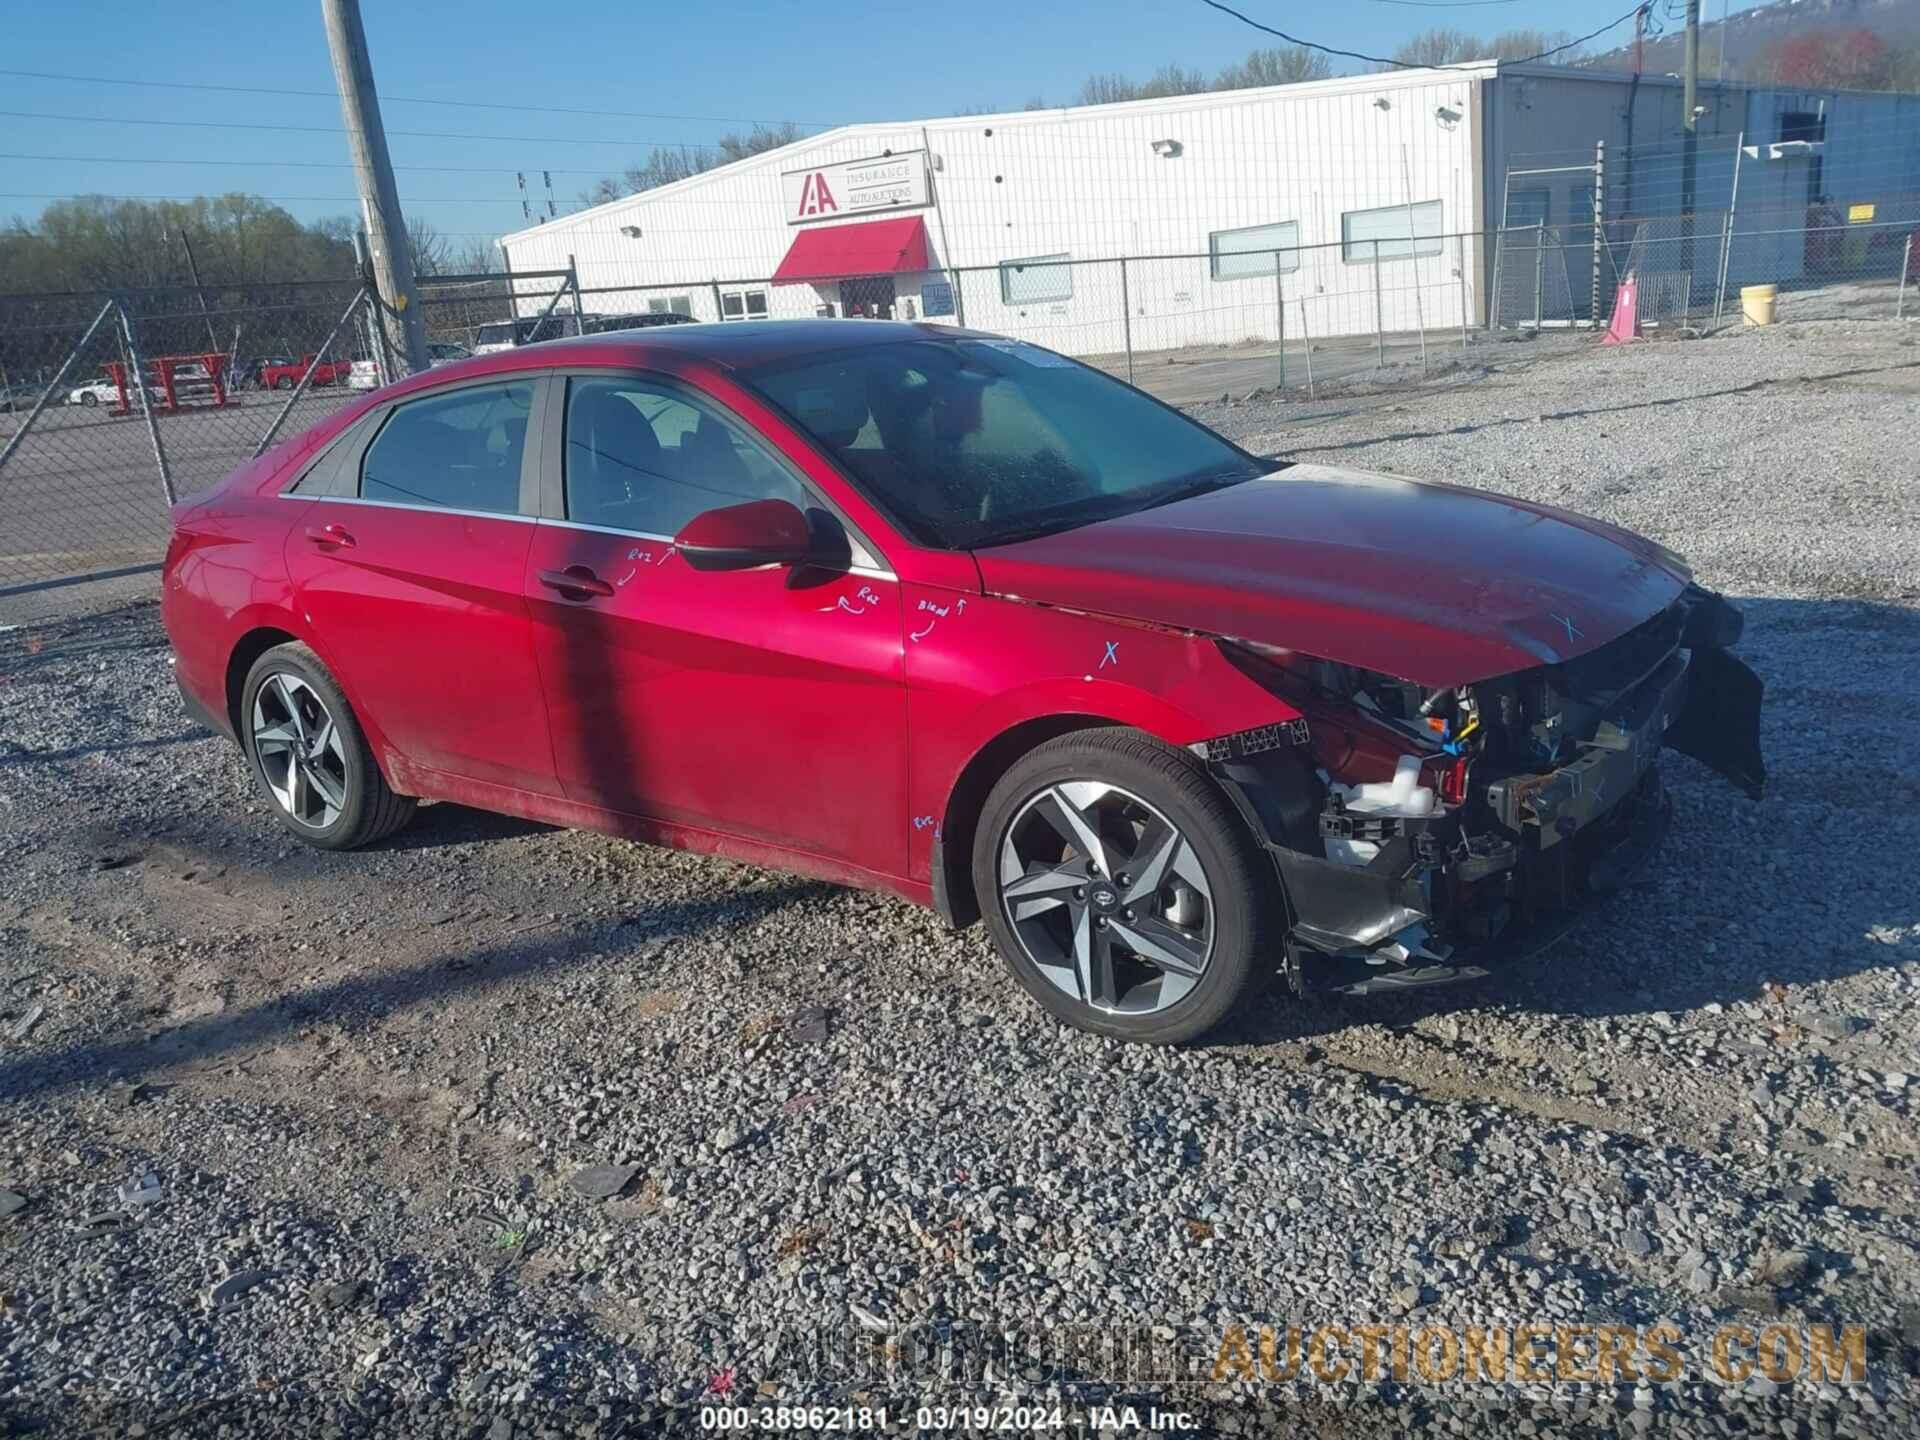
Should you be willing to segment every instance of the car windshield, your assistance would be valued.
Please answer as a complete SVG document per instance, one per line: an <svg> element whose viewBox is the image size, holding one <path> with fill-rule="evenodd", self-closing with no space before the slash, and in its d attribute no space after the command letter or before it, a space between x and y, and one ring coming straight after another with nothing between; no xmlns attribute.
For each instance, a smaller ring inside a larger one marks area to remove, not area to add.
<svg viewBox="0 0 1920 1440"><path fill-rule="evenodd" d="M509 343L513 340L514 326L510 323L481 325L476 334L476 343L483 345Z"/></svg>
<svg viewBox="0 0 1920 1440"><path fill-rule="evenodd" d="M1270 469L1198 424L1099 371L1039 348L1006 340L928 338L890 342L773 363L745 377L842 463L874 502L921 544L950 549L991 546L1127 514L1201 491L1250 479Z"/></svg>

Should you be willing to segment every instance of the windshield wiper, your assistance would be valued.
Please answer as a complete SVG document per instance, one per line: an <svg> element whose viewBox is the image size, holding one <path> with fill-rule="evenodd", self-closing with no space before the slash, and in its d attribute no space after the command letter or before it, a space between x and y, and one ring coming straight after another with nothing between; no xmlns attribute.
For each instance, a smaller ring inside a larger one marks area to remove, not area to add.
<svg viewBox="0 0 1920 1440"><path fill-rule="evenodd" d="M963 548L986 548L1029 540L1071 529L1112 517L1106 514L1083 514L1056 516L1051 519L995 532L968 542Z"/></svg>
<svg viewBox="0 0 1920 1440"><path fill-rule="evenodd" d="M1147 509L1179 501L1256 478L1258 472L1250 473L1238 466L1231 470L1216 471L1190 478L1163 491L1149 495L1140 508Z"/></svg>

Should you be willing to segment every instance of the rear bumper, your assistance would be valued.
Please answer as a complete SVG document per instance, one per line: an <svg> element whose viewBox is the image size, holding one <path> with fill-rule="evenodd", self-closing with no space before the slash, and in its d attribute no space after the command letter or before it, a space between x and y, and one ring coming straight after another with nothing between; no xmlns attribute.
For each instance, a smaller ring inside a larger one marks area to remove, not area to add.
<svg viewBox="0 0 1920 1440"><path fill-rule="evenodd" d="M188 715L197 723L230 739L235 738L225 717L217 715L194 695L185 682L177 656L170 654L168 658L169 670Z"/></svg>

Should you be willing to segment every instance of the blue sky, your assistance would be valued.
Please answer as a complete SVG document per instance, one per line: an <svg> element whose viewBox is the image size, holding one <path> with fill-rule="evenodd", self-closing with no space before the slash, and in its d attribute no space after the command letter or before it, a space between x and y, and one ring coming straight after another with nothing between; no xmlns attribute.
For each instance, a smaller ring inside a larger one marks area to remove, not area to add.
<svg viewBox="0 0 1920 1440"><path fill-rule="evenodd" d="M522 0L362 0L404 206L450 235L494 234L523 224L513 172L525 170L535 199L546 167L563 211L592 180L644 155L651 142L697 143L764 118L813 125L917 118L982 107L1018 108L1031 96L1067 103L1091 71L1145 75L1168 60L1209 71L1273 42L1194 0L988 0L919 6L816 0L812 3L534 5ZM316 0L272 0L260 5L27 6L7 17L0 70L325 93L282 96L160 89L0 74L0 196L0 217L33 219L48 196L85 192L180 197L240 190L277 198L301 219L352 213L352 179ZM1391 0L1242 0L1235 8L1313 40L1376 54L1428 26L1450 25L1480 34L1525 25L1582 34L1625 11L1632 0L1536 0L1452 5ZM650 118L472 109L404 102L400 97L643 112ZM315 131L201 127L205 122L316 127ZM19 112L113 120L24 118ZM20 155L100 158L42 161ZM401 132L457 132L454 139Z"/></svg>

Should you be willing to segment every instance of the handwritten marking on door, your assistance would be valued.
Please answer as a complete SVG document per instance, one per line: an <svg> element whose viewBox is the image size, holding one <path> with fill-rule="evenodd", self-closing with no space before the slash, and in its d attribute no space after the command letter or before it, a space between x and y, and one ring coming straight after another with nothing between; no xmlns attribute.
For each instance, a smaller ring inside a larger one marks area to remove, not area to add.
<svg viewBox="0 0 1920 1440"><path fill-rule="evenodd" d="M1102 659L1097 669L1103 669L1110 664L1117 666L1118 662L1117 653L1117 641L1107 641Z"/></svg>
<svg viewBox="0 0 1920 1440"><path fill-rule="evenodd" d="M853 598L858 604L852 602L844 595L838 597L834 605L819 607L822 613L838 611L858 616L880 603L879 598L870 586L861 585Z"/></svg>
<svg viewBox="0 0 1920 1440"><path fill-rule="evenodd" d="M654 560L653 552L632 548L626 553L626 559L641 564L651 564ZM637 575L637 566L615 581L616 587L623 587Z"/></svg>
<svg viewBox="0 0 1920 1440"><path fill-rule="evenodd" d="M918 611L928 613L926 624L920 630L909 633L909 639L915 642L922 640L932 631L939 619L952 615L956 618L964 614L967 602L962 598L949 605L940 605L929 599L921 599L916 607Z"/></svg>
<svg viewBox="0 0 1920 1440"><path fill-rule="evenodd" d="M913 828L917 831L922 831L930 828L935 839L941 839L941 824L936 816L917 816L912 819Z"/></svg>

